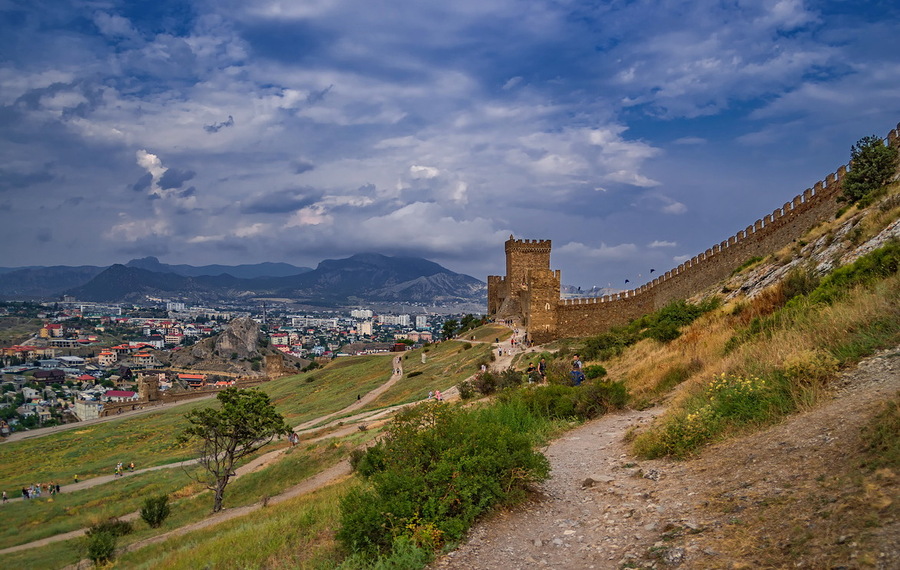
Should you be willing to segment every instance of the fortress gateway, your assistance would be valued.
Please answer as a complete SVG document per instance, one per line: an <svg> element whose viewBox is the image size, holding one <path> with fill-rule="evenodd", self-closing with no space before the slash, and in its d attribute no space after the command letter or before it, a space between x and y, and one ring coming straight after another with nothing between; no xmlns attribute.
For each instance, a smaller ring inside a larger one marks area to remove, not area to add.
<svg viewBox="0 0 900 570"><path fill-rule="evenodd" d="M639 288L598 298L560 299L561 271L550 269L551 240L517 240L512 236L505 242L506 276L488 276L488 315L498 319L515 319L521 322L534 342L541 343L563 337L588 336L628 322L678 299L686 299L726 278L738 267L751 258L769 255L798 239L819 223L833 218L840 207L841 181L848 167L842 166L835 172L750 226ZM900 124L886 136L889 145L900 148Z"/></svg>

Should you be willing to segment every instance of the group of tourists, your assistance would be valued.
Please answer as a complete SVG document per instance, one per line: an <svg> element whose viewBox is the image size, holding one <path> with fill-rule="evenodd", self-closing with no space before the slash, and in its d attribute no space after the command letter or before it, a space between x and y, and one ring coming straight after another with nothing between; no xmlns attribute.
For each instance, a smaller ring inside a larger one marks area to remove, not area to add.
<svg viewBox="0 0 900 570"><path fill-rule="evenodd" d="M115 477L122 477L126 468L122 462L118 462L115 468ZM135 468L135 464L132 462L127 466L128 471L133 472ZM77 483L77 478L76 481Z"/></svg>
<svg viewBox="0 0 900 570"><path fill-rule="evenodd" d="M56 483L36 483L30 486L22 488L22 496L24 500L40 498L43 495L47 495L52 496L60 492L60 485ZM2 491L2 499L3 503L8 502L8 497L6 491Z"/></svg>
<svg viewBox="0 0 900 570"><path fill-rule="evenodd" d="M546 362L544 358L541 358L537 364L531 362L526 370L526 378L529 383L544 383L546 380Z"/></svg>
<svg viewBox="0 0 900 570"><path fill-rule="evenodd" d="M438 390L435 391L430 391L428 395L429 400L430 399L434 399L438 401L443 401L443 394Z"/></svg>

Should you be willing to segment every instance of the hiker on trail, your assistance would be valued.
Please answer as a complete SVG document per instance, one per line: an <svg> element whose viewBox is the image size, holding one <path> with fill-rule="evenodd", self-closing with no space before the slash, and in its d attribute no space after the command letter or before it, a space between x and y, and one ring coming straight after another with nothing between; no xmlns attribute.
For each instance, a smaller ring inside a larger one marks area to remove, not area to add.
<svg viewBox="0 0 900 570"><path fill-rule="evenodd" d="M78 482L78 478L79 478L78 474L75 474L74 477L74 483L77 484Z"/></svg>
<svg viewBox="0 0 900 570"><path fill-rule="evenodd" d="M544 358L541 358L538 365L538 372L543 383L546 379L546 362Z"/></svg>
<svg viewBox="0 0 900 570"><path fill-rule="evenodd" d="M61 487L57 482L55 486L56 490L56 492L58 495L61 491Z"/></svg>
<svg viewBox="0 0 900 570"><path fill-rule="evenodd" d="M533 363L530 363L526 371L526 374L528 383L535 383L535 376L537 369Z"/></svg>
<svg viewBox="0 0 900 570"><path fill-rule="evenodd" d="M436 391L435 392L435 397L437 401L443 401L443 397L440 391L438 390Z"/></svg>
<svg viewBox="0 0 900 570"><path fill-rule="evenodd" d="M574 370L582 371L583 365L583 364L580 358L580 355L576 353L574 356L572 365Z"/></svg>
<svg viewBox="0 0 900 570"><path fill-rule="evenodd" d="M8 498L6 490L2 491L2 501L4 504L8 502Z"/></svg>
<svg viewBox="0 0 900 570"><path fill-rule="evenodd" d="M30 498L30 492L28 488L23 486L22 491L22 495L24 500L26 500Z"/></svg>
<svg viewBox="0 0 900 570"><path fill-rule="evenodd" d="M135 467L134 462L131 462L129 466L129 470L132 472L133 472Z"/></svg>
<svg viewBox="0 0 900 570"><path fill-rule="evenodd" d="M571 383L574 386L579 386L585 380L585 376L578 364L580 364L580 360L577 360L577 354L576 359L573 363L572 369L570 373Z"/></svg>

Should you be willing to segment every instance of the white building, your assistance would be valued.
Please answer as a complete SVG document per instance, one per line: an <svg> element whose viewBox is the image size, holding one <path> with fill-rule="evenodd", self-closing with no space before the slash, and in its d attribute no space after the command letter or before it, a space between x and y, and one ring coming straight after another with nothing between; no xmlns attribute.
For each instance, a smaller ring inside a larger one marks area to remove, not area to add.
<svg viewBox="0 0 900 570"><path fill-rule="evenodd" d="M371 336L373 333L373 324L371 320L366 320L358 323L358 334L365 336Z"/></svg>
<svg viewBox="0 0 900 570"><path fill-rule="evenodd" d="M350 311L351 317L355 319L370 319L373 317L373 313L371 310L363 309L355 309Z"/></svg>
<svg viewBox="0 0 900 570"><path fill-rule="evenodd" d="M415 328L419 330L423 330L428 328L428 320L426 315L417 315L415 318Z"/></svg>

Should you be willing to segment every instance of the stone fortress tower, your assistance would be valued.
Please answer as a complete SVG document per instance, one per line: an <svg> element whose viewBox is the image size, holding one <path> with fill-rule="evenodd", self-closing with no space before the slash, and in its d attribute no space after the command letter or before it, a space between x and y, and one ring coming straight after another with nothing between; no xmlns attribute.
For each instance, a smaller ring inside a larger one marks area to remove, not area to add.
<svg viewBox="0 0 900 570"><path fill-rule="evenodd" d="M678 299L686 299L729 276L733 270L752 257L769 255L797 240L816 225L833 218L840 207L841 181L849 167L841 166L835 172L753 224L639 288L597 298L560 300L561 273L550 269L551 240L517 240L512 236L505 242L506 260L506 276L488 276L488 315L498 320L510 319L525 327L533 342L541 343L567 336L588 336L628 322ZM900 149L900 124L887 135L887 143Z"/></svg>
<svg viewBox="0 0 900 570"><path fill-rule="evenodd" d="M520 321L521 325L529 329L555 329L556 320L554 307L559 302L561 276L560 271L551 271L550 264L551 240L517 240L512 236L505 242L506 264L506 276L488 276L488 313L498 319L512 319Z"/></svg>

